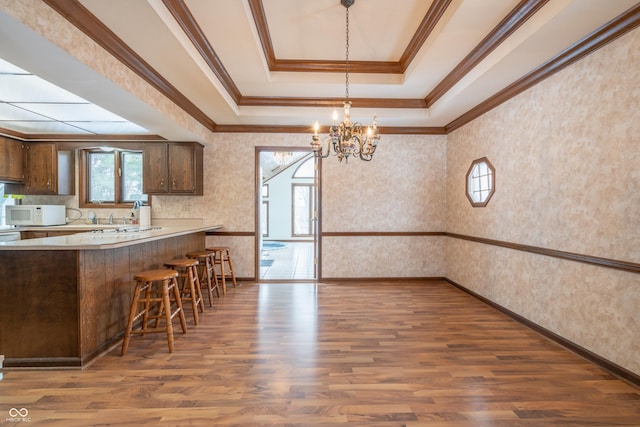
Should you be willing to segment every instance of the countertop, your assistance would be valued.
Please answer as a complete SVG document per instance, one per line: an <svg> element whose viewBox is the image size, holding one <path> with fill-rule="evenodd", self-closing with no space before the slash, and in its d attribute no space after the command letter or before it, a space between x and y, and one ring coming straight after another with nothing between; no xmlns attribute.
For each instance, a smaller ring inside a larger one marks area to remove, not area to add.
<svg viewBox="0 0 640 427"><path fill-rule="evenodd" d="M222 228L222 225L182 225L141 227L129 225L110 226L82 225L64 225L60 226L37 227L38 230L61 231L67 230L72 231L82 230L83 232L68 235L6 242L0 242L0 251L14 250L99 250L116 248L198 232L216 230ZM22 231L33 230L35 227L22 227L4 231Z"/></svg>

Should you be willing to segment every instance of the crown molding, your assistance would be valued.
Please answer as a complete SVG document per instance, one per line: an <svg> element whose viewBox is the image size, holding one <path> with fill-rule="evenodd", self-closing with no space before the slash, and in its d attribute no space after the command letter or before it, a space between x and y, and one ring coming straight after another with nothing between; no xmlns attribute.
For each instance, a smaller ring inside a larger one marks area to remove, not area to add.
<svg viewBox="0 0 640 427"><path fill-rule="evenodd" d="M295 133L309 130L304 126L270 126L224 125L217 124L198 108L131 49L83 6L78 0L42 0L153 86L212 132L252 132L262 128L266 132L280 132ZM520 79L466 112L443 127L409 127L385 128L385 133L447 134L480 116L640 25L640 3L573 45ZM488 54L506 37L544 5L545 0L523 0L436 88L425 99L375 99L361 98L353 101L361 108L428 108L428 104L440 96L442 91L453 85L468 72L469 67ZM312 107L341 105L341 100L322 98L267 97L246 96L234 90L235 85L226 72L199 28L182 0L163 0L199 50L209 56L208 63L224 84L228 85L239 106L265 106L278 107L285 106ZM446 0L436 0L405 52L408 59L425 40L450 3ZM270 56L264 44L270 44L261 0L249 0L252 12L258 19L257 25L266 55ZM338 63L332 64L322 61L310 61L320 65L311 66L305 61L297 61L299 65L298 72L311 71L312 67L323 66L322 71L331 71L331 67L338 68ZM359 66L363 72L369 73L387 67L384 62L377 65L364 60ZM342 63L338 71L345 70ZM17 139L30 139L22 135ZM69 138L65 135L59 138Z"/></svg>
<svg viewBox="0 0 640 427"><path fill-rule="evenodd" d="M238 105L242 95L227 71L198 24L183 0L162 0L164 5L169 11L196 48L209 67L221 83L227 92Z"/></svg>
<svg viewBox="0 0 640 427"><path fill-rule="evenodd" d="M456 84L513 33L544 6L550 0L522 0L470 53L425 97L426 107L430 107Z"/></svg>
<svg viewBox="0 0 640 427"><path fill-rule="evenodd" d="M313 131L312 126L300 126L284 125L280 126L262 125L217 125L215 133L299 133L308 134ZM380 135L446 135L445 127L380 127ZM319 132L324 133L328 133L328 128L325 130L320 128Z"/></svg>
<svg viewBox="0 0 640 427"><path fill-rule="evenodd" d="M77 0L44 0L42 1L61 15L77 28L99 45L168 98L178 105L197 121L210 130L214 129L216 124L183 94L163 77L118 37Z"/></svg>
<svg viewBox="0 0 640 427"><path fill-rule="evenodd" d="M395 61L349 61L349 71L355 73L400 74L404 73L449 6L452 0L434 0L399 60ZM265 58L270 71L305 72L345 72L345 61L280 59L276 57L262 0L248 0L249 5L254 21ZM184 0L173 0L181 2Z"/></svg>
<svg viewBox="0 0 640 427"><path fill-rule="evenodd" d="M451 122L445 126L446 132L449 133L473 120L501 104L539 83L549 77L597 50L627 33L640 25L640 2L638 4L591 33L532 71Z"/></svg>

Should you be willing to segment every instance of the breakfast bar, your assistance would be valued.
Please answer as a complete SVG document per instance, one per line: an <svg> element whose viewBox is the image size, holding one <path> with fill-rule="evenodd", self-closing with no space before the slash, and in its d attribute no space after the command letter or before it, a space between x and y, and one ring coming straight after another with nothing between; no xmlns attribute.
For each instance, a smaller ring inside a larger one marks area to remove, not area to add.
<svg viewBox="0 0 640 427"><path fill-rule="evenodd" d="M199 225L138 228L103 228L66 235L0 243L0 330L0 355L4 355L4 367L83 367L122 338L127 322L129 307L134 290L133 275L140 271L159 268L168 260L183 257L187 252L201 250L205 247L206 232L221 227Z"/></svg>

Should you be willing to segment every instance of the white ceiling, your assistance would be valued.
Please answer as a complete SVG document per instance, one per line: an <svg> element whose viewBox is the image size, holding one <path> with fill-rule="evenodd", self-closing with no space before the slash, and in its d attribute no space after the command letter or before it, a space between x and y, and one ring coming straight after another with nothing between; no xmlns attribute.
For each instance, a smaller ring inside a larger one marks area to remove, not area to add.
<svg viewBox="0 0 640 427"><path fill-rule="evenodd" d="M166 81L188 100L188 105L181 105L188 113L196 110L209 119L211 129L247 129L251 126L309 127L318 119L323 126L330 124L333 109L340 107L345 95L345 9L338 0L92 0L78 0L83 6L148 64L153 73ZM381 63L398 66L433 2L429 0L356 0L350 10L350 96L353 101L352 118L368 124L376 113L382 134L385 128L442 128L631 8L638 7L638 0L451 0L427 38L414 49L415 57L403 64L407 69L389 73L370 72ZM0 58L52 82L136 125L151 133L171 139L190 137L189 132L113 84L3 12L0 3ZM542 3L540 8L466 71L448 78L451 73L461 69L465 59L497 27L496 37L508 30L517 17L512 17L509 25L498 26L514 9ZM191 28L201 29L204 42L209 44L220 65L212 69L166 5L184 6L193 19ZM263 48L259 27L254 20L256 3L262 6L276 65L294 63L292 72L269 69L269 59ZM431 103L432 91L443 81L452 83ZM43 132L35 128L30 132L24 125L13 130L26 134ZM338 64L343 70L325 72L325 65ZM123 126L119 132L132 133L132 127ZM12 129L9 122L0 122L0 128ZM310 71L306 64L314 65L321 61L316 69ZM217 77L221 70L227 73L223 78Z"/></svg>

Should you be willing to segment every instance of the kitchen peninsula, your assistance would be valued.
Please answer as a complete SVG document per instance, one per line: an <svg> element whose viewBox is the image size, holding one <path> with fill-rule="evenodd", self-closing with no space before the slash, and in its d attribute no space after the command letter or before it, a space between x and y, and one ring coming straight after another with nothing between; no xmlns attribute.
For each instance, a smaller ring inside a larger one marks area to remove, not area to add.
<svg viewBox="0 0 640 427"><path fill-rule="evenodd" d="M161 268L165 261L183 257L186 252L203 249L206 245L205 232L222 227L198 225L119 229L109 228L66 235L0 243L0 355L4 355L4 367L82 367L121 339L125 329L134 288L132 278L135 273L145 270Z"/></svg>

